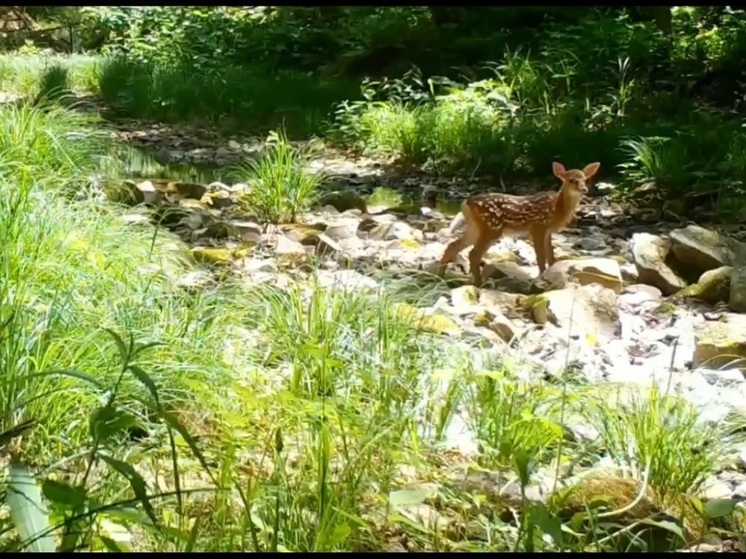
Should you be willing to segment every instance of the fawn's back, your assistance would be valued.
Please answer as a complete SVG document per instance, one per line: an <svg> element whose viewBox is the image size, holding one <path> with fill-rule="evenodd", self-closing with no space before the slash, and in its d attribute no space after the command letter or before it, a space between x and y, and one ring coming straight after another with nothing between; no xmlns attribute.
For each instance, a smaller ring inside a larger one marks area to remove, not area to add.
<svg viewBox="0 0 746 559"><path fill-rule="evenodd" d="M469 214L472 220L477 220L491 230L501 230L503 234L508 236L528 232L532 227L539 226L552 230L562 228L572 216L566 216L558 212L559 198L559 193L554 191L546 191L526 196L522 196L497 193L490 193L474 195L465 200L462 211Z"/></svg>

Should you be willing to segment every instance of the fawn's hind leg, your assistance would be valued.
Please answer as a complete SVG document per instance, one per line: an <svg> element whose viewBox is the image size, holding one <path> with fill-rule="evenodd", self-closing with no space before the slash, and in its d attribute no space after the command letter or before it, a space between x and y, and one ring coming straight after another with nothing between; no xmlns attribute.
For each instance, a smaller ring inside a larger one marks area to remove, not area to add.
<svg viewBox="0 0 746 559"><path fill-rule="evenodd" d="M550 268L556 261L553 249L552 242L552 237L551 232L547 232L545 236L545 257L546 265Z"/></svg>
<svg viewBox="0 0 746 559"><path fill-rule="evenodd" d="M466 242L465 235L462 235L448 245L445 250L439 264L438 275L442 277L444 276L448 263L455 260L456 256L465 248L467 247Z"/></svg>
<svg viewBox="0 0 746 559"><path fill-rule="evenodd" d="M481 287L483 280L481 273L481 263L484 255L493 243L499 239L502 231L498 232L497 231L490 235L482 235L478 238L469 254L470 272L473 278L473 283L475 287Z"/></svg>
<svg viewBox="0 0 746 559"><path fill-rule="evenodd" d="M440 261L438 271L438 275L442 277L444 276L448 263L455 260L459 253L466 248L474 244L478 237L477 232L467 226L467 230L460 236L449 244L446 248Z"/></svg>

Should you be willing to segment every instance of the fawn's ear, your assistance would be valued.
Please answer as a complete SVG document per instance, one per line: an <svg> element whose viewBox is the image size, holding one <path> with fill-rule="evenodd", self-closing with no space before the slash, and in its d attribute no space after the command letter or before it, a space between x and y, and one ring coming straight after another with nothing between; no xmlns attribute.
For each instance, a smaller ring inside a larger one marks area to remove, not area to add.
<svg viewBox="0 0 746 559"><path fill-rule="evenodd" d="M552 169L555 176L561 180L564 180L566 171L566 169L564 165L558 162L553 162L552 165Z"/></svg>
<svg viewBox="0 0 746 559"><path fill-rule="evenodd" d="M589 164L584 167L583 172L585 176L586 180L592 178L596 174L600 167L600 162L595 162Z"/></svg>

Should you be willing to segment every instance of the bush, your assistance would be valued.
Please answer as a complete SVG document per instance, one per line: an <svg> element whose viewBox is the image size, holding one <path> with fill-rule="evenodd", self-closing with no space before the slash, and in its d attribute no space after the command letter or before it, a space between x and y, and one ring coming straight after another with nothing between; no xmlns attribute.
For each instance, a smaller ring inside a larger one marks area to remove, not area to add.
<svg viewBox="0 0 746 559"><path fill-rule="evenodd" d="M152 63L136 63L117 57L104 59L99 70L98 88L103 99L114 106L120 113L129 117L154 119L169 122L191 121L217 124L229 130L245 131L248 124L252 131L262 132L283 122L291 133L304 134L312 133L320 129L334 102L355 93L345 81L321 79L295 72L279 72L271 74L254 67L221 67L220 71L207 74L196 72L193 68Z"/></svg>

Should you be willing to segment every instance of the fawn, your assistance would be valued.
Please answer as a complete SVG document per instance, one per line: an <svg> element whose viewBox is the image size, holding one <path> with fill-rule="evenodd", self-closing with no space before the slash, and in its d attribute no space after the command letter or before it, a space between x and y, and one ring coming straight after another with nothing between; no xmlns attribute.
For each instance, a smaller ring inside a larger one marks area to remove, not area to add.
<svg viewBox="0 0 746 559"><path fill-rule="evenodd" d="M527 196L521 196L496 193L488 193L471 196L462 203L461 214L454 219L449 229L452 234L466 224L465 232L447 246L441 259L438 273L442 278L449 262L454 260L460 251L473 245L469 255L469 263L474 285L478 287L482 284L481 261L484 254L492 244L505 235L529 233L536 255L540 275L555 262L550 235L565 228L571 221L580 203L582 197L588 190L586 182L596 174L600 166L598 162L588 164L581 170L575 169L567 170L561 163L553 162L552 167L554 175L562 181L559 191L547 191Z"/></svg>

